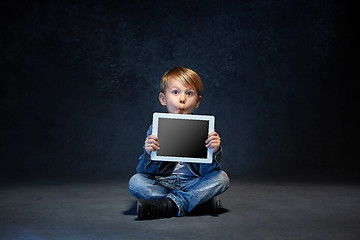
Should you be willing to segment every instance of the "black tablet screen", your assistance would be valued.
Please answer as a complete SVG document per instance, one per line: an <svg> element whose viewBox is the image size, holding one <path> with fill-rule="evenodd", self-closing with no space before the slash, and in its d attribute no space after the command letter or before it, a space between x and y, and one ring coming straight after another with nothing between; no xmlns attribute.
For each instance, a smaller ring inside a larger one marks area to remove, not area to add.
<svg viewBox="0 0 360 240"><path fill-rule="evenodd" d="M191 158L207 158L207 150L205 142L208 135L209 121L203 120L174 119L159 118L158 123L158 140L160 148L157 152L158 157L159 156L190 157Z"/></svg>

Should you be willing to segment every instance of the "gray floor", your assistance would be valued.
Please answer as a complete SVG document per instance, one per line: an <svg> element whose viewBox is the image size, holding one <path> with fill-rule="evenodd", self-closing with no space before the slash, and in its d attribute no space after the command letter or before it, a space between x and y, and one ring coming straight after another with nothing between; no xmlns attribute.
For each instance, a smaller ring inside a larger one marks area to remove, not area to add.
<svg viewBox="0 0 360 240"><path fill-rule="evenodd" d="M107 181L88 183L76 183L26 184L0 187L0 240L29 239L33 240L52 239L158 239L262 239L324 239L328 240L335 239L360 239L360 185L337 184L303 183L292 182L246 181L232 180L232 185L228 191L221 196L223 207L222 213L216 216L202 215L147 221L138 221L135 214L134 199L128 191L126 181Z"/></svg>

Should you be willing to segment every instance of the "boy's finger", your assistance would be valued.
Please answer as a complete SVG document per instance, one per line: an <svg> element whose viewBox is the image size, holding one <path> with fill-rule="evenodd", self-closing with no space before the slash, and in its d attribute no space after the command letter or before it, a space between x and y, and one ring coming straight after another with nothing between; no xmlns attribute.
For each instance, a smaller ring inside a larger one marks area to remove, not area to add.
<svg viewBox="0 0 360 240"><path fill-rule="evenodd" d="M150 146L145 147L145 150L154 151L156 151L160 149L158 146L152 145L148 145Z"/></svg>
<svg viewBox="0 0 360 240"><path fill-rule="evenodd" d="M154 135L149 135L147 139L153 139L157 141L157 137Z"/></svg>
<svg viewBox="0 0 360 240"><path fill-rule="evenodd" d="M156 149L159 149L159 145L156 141L155 143L152 143L151 146Z"/></svg>
<svg viewBox="0 0 360 240"><path fill-rule="evenodd" d="M156 140L152 139L148 139L144 142L149 144L153 143L158 145L159 144Z"/></svg>
<svg viewBox="0 0 360 240"><path fill-rule="evenodd" d="M214 145L220 145L221 141L219 140L213 140L209 141L206 145L206 147L210 147Z"/></svg>
<svg viewBox="0 0 360 240"><path fill-rule="evenodd" d="M215 131L212 131L209 135L213 134L217 134L218 133L214 130Z"/></svg>
<svg viewBox="0 0 360 240"><path fill-rule="evenodd" d="M216 133L212 133L208 135L208 138L213 137L218 137L220 136Z"/></svg>
<svg viewBox="0 0 360 240"><path fill-rule="evenodd" d="M207 136L211 136L216 134L216 132L214 131L212 132Z"/></svg>
<svg viewBox="0 0 360 240"><path fill-rule="evenodd" d="M219 139L221 138L217 135L212 135L210 136L209 136L207 140L212 139Z"/></svg>
<svg viewBox="0 0 360 240"><path fill-rule="evenodd" d="M206 143L208 143L215 140L218 141L222 140L221 139L220 137L216 136L212 136L208 138L205 142Z"/></svg>
<svg viewBox="0 0 360 240"><path fill-rule="evenodd" d="M152 140L152 141L148 143L150 143L158 146L160 144L156 141Z"/></svg>

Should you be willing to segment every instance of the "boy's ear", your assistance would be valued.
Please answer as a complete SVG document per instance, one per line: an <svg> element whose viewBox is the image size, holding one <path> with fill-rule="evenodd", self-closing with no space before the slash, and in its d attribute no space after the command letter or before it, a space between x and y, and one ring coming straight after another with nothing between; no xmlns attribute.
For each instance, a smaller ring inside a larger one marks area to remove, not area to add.
<svg viewBox="0 0 360 240"><path fill-rule="evenodd" d="M196 108L198 108L199 105L201 101L201 98L203 97L199 96L197 102Z"/></svg>
<svg viewBox="0 0 360 240"><path fill-rule="evenodd" d="M166 106L166 101L165 94L162 92L160 92L159 95L159 100L161 104L161 105Z"/></svg>

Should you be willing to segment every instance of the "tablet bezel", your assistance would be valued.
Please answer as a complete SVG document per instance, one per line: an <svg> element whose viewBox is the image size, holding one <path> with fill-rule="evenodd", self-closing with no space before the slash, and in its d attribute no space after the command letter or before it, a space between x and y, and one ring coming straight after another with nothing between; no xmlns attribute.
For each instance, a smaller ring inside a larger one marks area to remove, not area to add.
<svg viewBox="0 0 360 240"><path fill-rule="evenodd" d="M207 121L209 122L208 127L208 134L209 134L214 131L215 118L214 116L206 115L181 114L163 113L154 113L153 116L153 127L152 134L158 137L158 122L159 118L174 119L197 120ZM211 149L207 149L207 158L197 158L187 157L165 156L159 156L157 155L157 151L152 151L151 154L151 160L160 161L182 162L203 163L212 163L213 157L213 150ZM205 146L205 141L204 144Z"/></svg>

